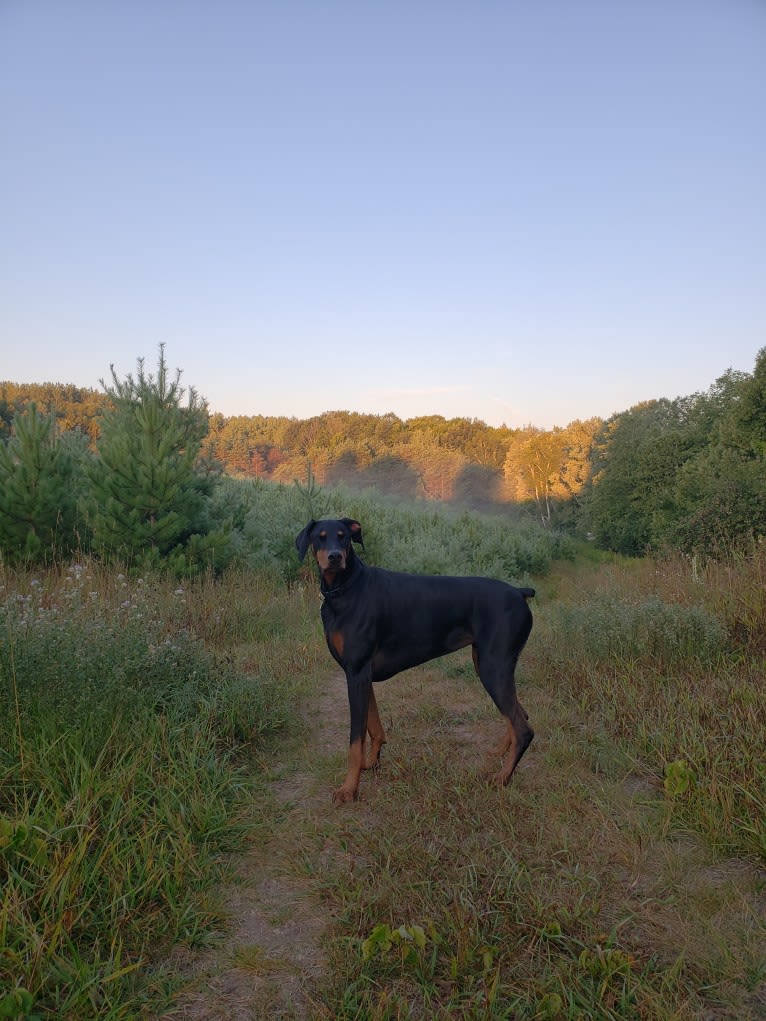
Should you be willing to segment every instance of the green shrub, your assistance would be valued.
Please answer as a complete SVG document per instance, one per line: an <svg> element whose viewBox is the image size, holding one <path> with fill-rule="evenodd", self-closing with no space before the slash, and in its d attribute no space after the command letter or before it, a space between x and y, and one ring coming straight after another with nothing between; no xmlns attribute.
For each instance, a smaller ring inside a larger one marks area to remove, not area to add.
<svg viewBox="0 0 766 1021"><path fill-rule="evenodd" d="M443 505L400 502L384 498L373 492L361 492L342 487L321 490L310 480L308 486L225 480L214 498L241 525L243 538L238 553L239 562L253 569L274 571L290 581L300 573L293 539L310 518L341 516L355 518L362 522L365 546L362 556L369 563L390 569L419 573L493 576L513 581L531 574L544 574L555 559L573 558L575 546L571 539L545 529L529 517L461 512Z"/></svg>
<svg viewBox="0 0 766 1021"><path fill-rule="evenodd" d="M645 661L662 666L687 664L691 662L711 664L726 650L726 627L716 616L698 606L683 606L662 601L659 597L651 596L638 603L628 603L609 594L596 595L587 605L570 606L558 604L549 611L547 620L557 645L582 661L601 662L610 660Z"/></svg>

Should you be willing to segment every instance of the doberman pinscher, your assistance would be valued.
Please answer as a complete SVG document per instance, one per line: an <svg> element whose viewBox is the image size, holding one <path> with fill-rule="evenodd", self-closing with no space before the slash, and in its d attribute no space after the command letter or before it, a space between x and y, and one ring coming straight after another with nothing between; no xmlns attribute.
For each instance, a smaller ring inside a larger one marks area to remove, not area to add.
<svg viewBox="0 0 766 1021"><path fill-rule="evenodd" d="M353 518L311 520L295 539L301 561L311 546L320 571L323 600L321 615L329 651L346 673L350 711L350 748L347 777L332 799L338 803L357 799L361 769L377 767L385 736L371 683L384 680L404 670L472 644L474 666L485 688L507 721L507 731L497 753L507 758L493 780L499 787L507 783L534 735L516 695L514 670L532 627L532 615L526 601L534 595L534 589L514 587L499 580L476 577L425 576L395 572L365 565L356 555L352 543L363 545L361 524ZM367 732L371 740L370 754L365 761L364 744Z"/></svg>

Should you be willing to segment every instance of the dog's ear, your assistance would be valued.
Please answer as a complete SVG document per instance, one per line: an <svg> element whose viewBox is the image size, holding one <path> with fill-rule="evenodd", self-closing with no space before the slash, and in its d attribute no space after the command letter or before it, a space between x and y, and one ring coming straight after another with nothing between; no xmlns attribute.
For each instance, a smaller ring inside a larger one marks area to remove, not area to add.
<svg viewBox="0 0 766 1021"><path fill-rule="evenodd" d="M310 545L310 533L316 523L312 518L298 535L295 541L296 548L298 552L299 560L303 561Z"/></svg>
<svg viewBox="0 0 766 1021"><path fill-rule="evenodd" d="M362 528L360 523L354 519L344 518L342 521L350 531L352 540L361 545L362 549L364 549L364 544L362 536Z"/></svg>

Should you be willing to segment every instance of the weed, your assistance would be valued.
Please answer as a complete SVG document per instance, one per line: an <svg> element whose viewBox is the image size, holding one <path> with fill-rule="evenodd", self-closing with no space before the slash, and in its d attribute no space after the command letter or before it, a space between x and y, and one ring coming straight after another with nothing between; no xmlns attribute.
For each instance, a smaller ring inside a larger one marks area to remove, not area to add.
<svg viewBox="0 0 766 1021"><path fill-rule="evenodd" d="M667 764L665 768L664 789L669 798L673 800L685 793L695 781L695 773L684 759L679 759Z"/></svg>

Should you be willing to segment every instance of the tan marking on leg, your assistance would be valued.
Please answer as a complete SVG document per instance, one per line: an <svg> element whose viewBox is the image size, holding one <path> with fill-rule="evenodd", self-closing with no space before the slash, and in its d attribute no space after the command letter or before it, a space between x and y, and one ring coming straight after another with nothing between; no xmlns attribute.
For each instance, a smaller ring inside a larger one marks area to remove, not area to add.
<svg viewBox="0 0 766 1021"><path fill-rule="evenodd" d="M512 723L507 719L505 732L499 742L493 749L493 753L501 758L505 756L514 740L514 732Z"/></svg>
<svg viewBox="0 0 766 1021"><path fill-rule="evenodd" d="M505 737L498 750L501 756L506 755L500 770L492 777L492 781L497 787L504 786L509 782L514 771L524 753L534 737L534 732L527 722L527 715L520 703L517 701L511 716L507 718L508 726Z"/></svg>
<svg viewBox="0 0 766 1021"><path fill-rule="evenodd" d="M369 752L363 767L365 769L373 769L379 766L380 753L382 746L386 741L384 729L380 717L373 688L371 689L367 721L367 729L370 739L370 745Z"/></svg>
<svg viewBox="0 0 766 1021"><path fill-rule="evenodd" d="M333 803L343 803L357 800L360 776L364 761L363 746L363 739L358 739L349 746L348 767L346 778L341 786L333 794Z"/></svg>

